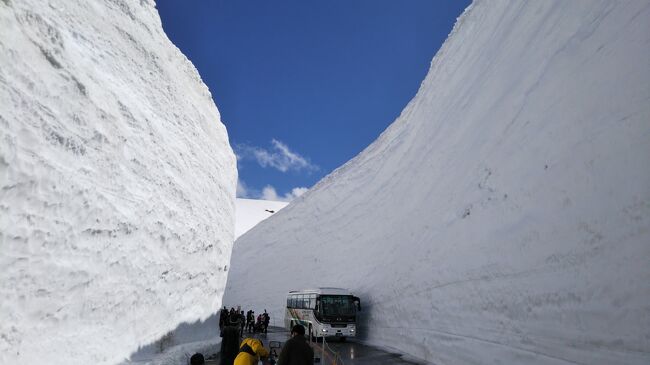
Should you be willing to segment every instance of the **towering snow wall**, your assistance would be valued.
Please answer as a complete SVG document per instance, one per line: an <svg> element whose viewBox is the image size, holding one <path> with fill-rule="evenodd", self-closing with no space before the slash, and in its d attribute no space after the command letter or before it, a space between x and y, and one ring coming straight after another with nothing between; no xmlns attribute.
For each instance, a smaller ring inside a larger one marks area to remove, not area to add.
<svg viewBox="0 0 650 365"><path fill-rule="evenodd" d="M183 322L207 317L219 307L226 280L225 266L229 263L234 231L235 161L220 115L194 67L165 36L153 0L67 1L1 0L0 11L0 364L113 364Z"/></svg>
<svg viewBox="0 0 650 365"><path fill-rule="evenodd" d="M420 90L398 118L371 146L281 211L236 240L224 303L269 309L281 321L287 290L323 286L347 287L362 298L362 338L369 343L391 347L436 364L649 364L650 356L650 1L476 1L464 14L435 58Z"/></svg>

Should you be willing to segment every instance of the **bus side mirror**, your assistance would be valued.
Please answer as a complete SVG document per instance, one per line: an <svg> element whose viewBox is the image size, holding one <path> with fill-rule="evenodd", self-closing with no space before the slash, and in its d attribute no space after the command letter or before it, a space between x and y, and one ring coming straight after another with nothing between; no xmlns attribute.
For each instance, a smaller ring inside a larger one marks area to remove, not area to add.
<svg viewBox="0 0 650 365"><path fill-rule="evenodd" d="M361 311L360 300L358 297L353 297L353 300L357 307L357 310L360 311Z"/></svg>

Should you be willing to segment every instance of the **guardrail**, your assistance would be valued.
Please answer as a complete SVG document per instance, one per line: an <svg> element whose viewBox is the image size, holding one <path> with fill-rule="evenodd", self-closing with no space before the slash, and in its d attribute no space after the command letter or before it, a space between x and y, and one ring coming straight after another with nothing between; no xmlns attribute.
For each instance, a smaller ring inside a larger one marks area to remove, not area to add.
<svg viewBox="0 0 650 365"><path fill-rule="evenodd" d="M321 365L345 365L345 364L339 353L329 346L326 341L324 336L322 338L322 343L317 342L312 342L318 349L321 353L320 362Z"/></svg>

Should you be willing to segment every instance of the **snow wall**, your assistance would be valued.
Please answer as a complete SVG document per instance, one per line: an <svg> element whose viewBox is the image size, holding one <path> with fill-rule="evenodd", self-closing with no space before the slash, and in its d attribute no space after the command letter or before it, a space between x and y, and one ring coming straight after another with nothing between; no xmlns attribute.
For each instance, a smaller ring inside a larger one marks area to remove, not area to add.
<svg viewBox="0 0 650 365"><path fill-rule="evenodd" d="M387 346L436 364L650 364L650 1L487 1L483 0L467 9L434 59L421 88L396 121L371 146L272 217L264 221L236 241L223 304L269 308L276 317L283 318L286 293L291 290L321 286L347 287L362 298L361 338L372 345Z"/></svg>
<svg viewBox="0 0 650 365"><path fill-rule="evenodd" d="M234 232L234 203L236 183L236 163L220 115L194 67L166 37L153 0L67 1L1 0L0 11L0 364L115 364L142 345L152 342L181 323L206 318L219 308L226 279L225 266L229 264Z"/></svg>

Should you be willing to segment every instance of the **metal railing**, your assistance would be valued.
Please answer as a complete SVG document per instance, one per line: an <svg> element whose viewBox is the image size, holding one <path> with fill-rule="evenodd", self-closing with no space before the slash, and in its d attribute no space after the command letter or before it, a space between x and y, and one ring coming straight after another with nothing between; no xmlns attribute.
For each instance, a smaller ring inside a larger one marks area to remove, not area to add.
<svg viewBox="0 0 650 365"><path fill-rule="evenodd" d="M345 364L339 353L327 344L325 337L322 337L322 342L320 345L321 354L320 363L322 365L345 365ZM318 341L314 342L317 346L319 345Z"/></svg>

